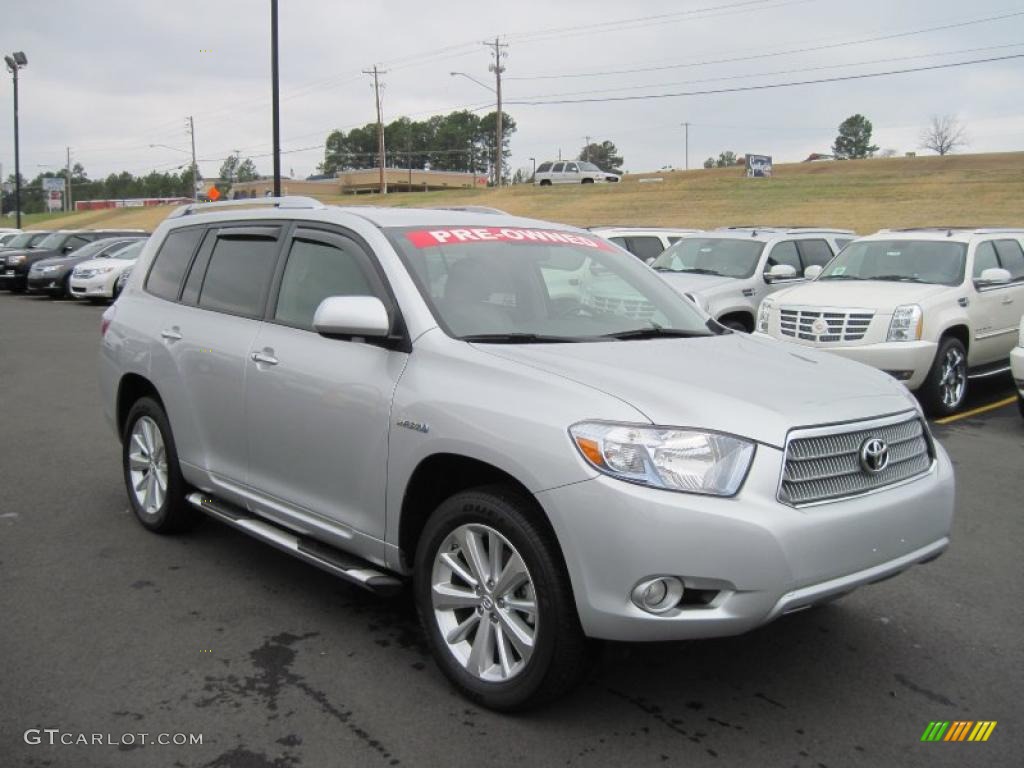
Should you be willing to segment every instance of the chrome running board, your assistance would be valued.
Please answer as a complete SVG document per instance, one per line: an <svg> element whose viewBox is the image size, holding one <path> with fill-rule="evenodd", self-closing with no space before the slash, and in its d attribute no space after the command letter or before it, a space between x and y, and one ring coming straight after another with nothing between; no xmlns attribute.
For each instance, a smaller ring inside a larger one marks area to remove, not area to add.
<svg viewBox="0 0 1024 768"><path fill-rule="evenodd" d="M240 507L207 494L195 492L186 497L189 503L206 514L220 521L325 571L378 594L391 595L400 591L404 582L397 577L383 572L367 561L311 538L301 536L253 515Z"/></svg>

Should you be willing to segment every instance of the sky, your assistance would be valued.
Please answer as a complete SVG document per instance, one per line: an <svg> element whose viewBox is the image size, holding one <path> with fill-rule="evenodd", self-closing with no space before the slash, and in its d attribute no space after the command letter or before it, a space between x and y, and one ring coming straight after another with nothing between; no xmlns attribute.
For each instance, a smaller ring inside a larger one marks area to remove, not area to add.
<svg viewBox="0 0 1024 768"><path fill-rule="evenodd" d="M332 0L280 0L282 173L303 177L316 171L327 133L375 120L372 78L361 72L377 63L385 71L382 95L385 122L404 115L419 119L460 108L494 110L492 59L484 40L505 42L504 107L519 126L511 141L513 169L580 152L587 136L616 143L628 172L686 165L683 122L689 122L689 167L725 150L772 155L776 162L801 160L812 152L828 152L841 120L859 112L874 123L874 144L900 152L919 151L919 134L932 115L953 114L967 126L969 153L1024 150L1024 57L888 76L773 88L761 86L1024 55L1024 8L1018 0L753 0L581 0L494 2L381 0L369 4ZM64 166L67 146L92 179L126 170L135 174L177 169L190 160L186 116L194 116L196 148L203 174L211 177L232 150L253 158L260 173L271 173L269 0L178 0L172 3L119 0L8 2L0 31L2 52L25 51L29 64L20 74L21 173L27 177ZM0 159L4 179L13 171L12 82L0 72ZM680 93L692 95L582 103L528 103ZM449 74L461 71L484 83Z"/></svg>

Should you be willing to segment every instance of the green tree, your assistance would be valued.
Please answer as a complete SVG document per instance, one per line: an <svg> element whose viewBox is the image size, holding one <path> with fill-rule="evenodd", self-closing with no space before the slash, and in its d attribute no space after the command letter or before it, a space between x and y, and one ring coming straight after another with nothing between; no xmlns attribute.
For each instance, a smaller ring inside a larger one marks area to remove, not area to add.
<svg viewBox="0 0 1024 768"><path fill-rule="evenodd" d="M718 167L728 167L736 165L737 160L735 152L731 151L722 151L714 164Z"/></svg>
<svg viewBox="0 0 1024 768"><path fill-rule="evenodd" d="M247 157L239 163L236 169L236 180L241 182L259 180L259 174L252 159Z"/></svg>
<svg viewBox="0 0 1024 768"><path fill-rule="evenodd" d="M716 166L716 162L713 157L709 157L704 161L703 166L706 169L714 168Z"/></svg>
<svg viewBox="0 0 1024 768"><path fill-rule="evenodd" d="M480 142L486 152L486 156L493 167L496 160L496 134L497 112L492 112L480 119ZM511 136L517 129L516 123L512 116L503 111L502 128L502 156L503 182L511 178L511 173L507 160L511 158L510 142ZM496 180L492 179L492 184Z"/></svg>
<svg viewBox="0 0 1024 768"><path fill-rule="evenodd" d="M582 149L577 159L591 162L598 166L602 171L620 174L622 173L621 167L624 161L622 157L618 155L618 150L613 142L606 140L599 143L591 143Z"/></svg>
<svg viewBox="0 0 1024 768"><path fill-rule="evenodd" d="M873 127L871 122L859 113L849 117L840 124L837 137L832 148L833 153L837 159L860 159L870 157L880 148L871 144Z"/></svg>

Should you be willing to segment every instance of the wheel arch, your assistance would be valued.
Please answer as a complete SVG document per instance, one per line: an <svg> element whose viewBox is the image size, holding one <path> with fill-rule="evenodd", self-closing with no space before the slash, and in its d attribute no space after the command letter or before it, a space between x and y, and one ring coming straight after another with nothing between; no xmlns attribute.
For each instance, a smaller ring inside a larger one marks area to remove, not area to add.
<svg viewBox="0 0 1024 768"><path fill-rule="evenodd" d="M732 309L721 314L716 318L718 322L723 324L731 320L735 320L741 322L745 327L748 333L753 332L755 325L755 320L754 315L749 309Z"/></svg>
<svg viewBox="0 0 1024 768"><path fill-rule="evenodd" d="M163 400L155 386L150 380L136 373L126 373L119 381L116 400L116 409L115 413L117 432L119 437L123 435L125 423L129 412L134 403L143 397L150 396L163 406Z"/></svg>
<svg viewBox="0 0 1024 768"><path fill-rule="evenodd" d="M968 326L962 323L958 323L950 326L943 330L939 337L939 342L948 337L957 338L963 345L965 350L969 355L970 349L970 330Z"/></svg>

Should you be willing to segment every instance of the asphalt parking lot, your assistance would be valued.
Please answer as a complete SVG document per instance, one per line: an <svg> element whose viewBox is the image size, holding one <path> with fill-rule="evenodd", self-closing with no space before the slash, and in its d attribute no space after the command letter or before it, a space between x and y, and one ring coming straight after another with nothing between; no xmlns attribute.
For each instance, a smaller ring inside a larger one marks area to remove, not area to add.
<svg viewBox="0 0 1024 768"><path fill-rule="evenodd" d="M959 501L952 548L939 560L820 608L793 615L742 637L684 643L608 645L587 683L567 699L529 715L499 716L469 705L448 686L427 655L409 598L379 599L212 521L188 536L165 538L146 533L128 513L119 466L119 447L101 415L94 369L102 307L0 293L0 579L0 766L282 768L342 766L829 766L1019 766L1024 747L1024 578L1020 549L1024 539L1021 492L1024 421L1013 404L934 428L958 465ZM202 745L26 745L23 733L35 727L79 734L202 733ZM920 743L922 732L934 720L998 721L987 743ZM975 393L971 408L1007 398L1009 381L989 382Z"/></svg>

